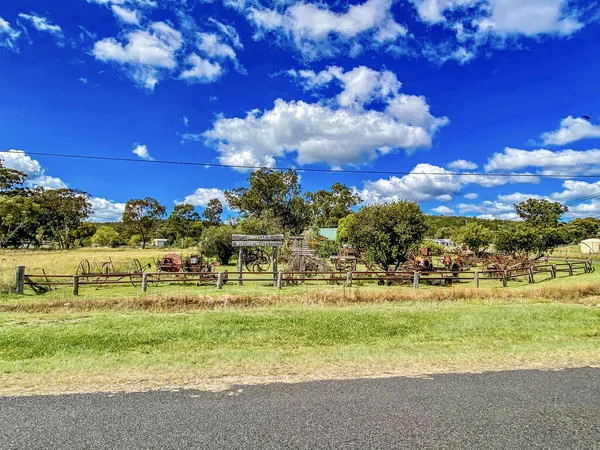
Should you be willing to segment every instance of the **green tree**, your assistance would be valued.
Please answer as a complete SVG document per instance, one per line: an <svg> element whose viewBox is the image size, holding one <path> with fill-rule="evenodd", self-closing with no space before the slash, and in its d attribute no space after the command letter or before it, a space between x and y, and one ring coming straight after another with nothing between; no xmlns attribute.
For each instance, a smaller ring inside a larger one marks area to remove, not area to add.
<svg viewBox="0 0 600 450"><path fill-rule="evenodd" d="M569 235L566 227L563 226L538 228L524 222L519 223L515 223L496 232L494 240L495 246L498 251L512 254L516 256L531 259L537 259L561 245L568 243Z"/></svg>
<svg viewBox="0 0 600 450"><path fill-rule="evenodd" d="M383 270L389 270L393 267L397 268L401 262L406 260L406 255L410 248L421 243L427 229L424 214L415 202L401 201L382 205L376 205L362 208L346 226L349 244L359 251L363 253L367 261L376 265Z"/></svg>
<svg viewBox="0 0 600 450"><path fill-rule="evenodd" d="M578 218L568 223L567 226L570 236L570 241L573 243L578 243L585 239L597 237L600 235L600 220L595 218L587 217L589 218Z"/></svg>
<svg viewBox="0 0 600 450"><path fill-rule="evenodd" d="M285 231L296 234L300 233L311 223L311 212L306 200L301 194L301 188L297 174L294 170L284 171L279 171L263 168L250 174L249 179L250 188L238 188L224 193L231 210L239 212L243 217L261 218L280 224Z"/></svg>
<svg viewBox="0 0 600 450"><path fill-rule="evenodd" d="M352 213L352 209L363 201L358 194L343 184L337 182L332 185L330 190L320 190L314 193L307 193L306 196L311 206L314 225L320 227L337 227L339 220L344 218Z"/></svg>
<svg viewBox="0 0 600 450"><path fill-rule="evenodd" d="M261 218L247 217L240 220L236 223L236 232L240 234L255 235L266 235L279 234L283 233L282 227L279 223Z"/></svg>
<svg viewBox="0 0 600 450"><path fill-rule="evenodd" d="M155 228L159 220L165 216L166 208L155 199L150 197L142 199L133 199L128 201L125 206L125 210L122 217L122 221L136 233L140 235L142 239L142 248L144 248L151 233Z"/></svg>
<svg viewBox="0 0 600 450"><path fill-rule="evenodd" d="M185 241L187 242L189 237L195 234L200 235L202 229L202 225L199 214L195 210L193 205L189 204L177 204L168 219L166 224L169 229L172 230L178 240Z"/></svg>
<svg viewBox="0 0 600 450"><path fill-rule="evenodd" d="M232 244L232 236L234 233L234 228L229 225L219 225L221 226L209 227L205 229L198 244L199 249L205 256L212 257L216 257L222 264L227 265L234 254L235 250Z"/></svg>
<svg viewBox="0 0 600 450"><path fill-rule="evenodd" d="M34 197L35 201L39 203L40 207L40 215L39 219L41 227L50 231L57 242L60 249L68 249L71 245L72 234L91 213L90 195L88 193L74 189L62 188L53 190L40 190Z"/></svg>
<svg viewBox="0 0 600 450"><path fill-rule="evenodd" d="M0 158L0 193L11 190L22 185L25 181L27 177L25 173L20 171L4 167L2 160Z"/></svg>
<svg viewBox="0 0 600 450"><path fill-rule="evenodd" d="M92 240L95 244L106 247L113 247L117 245L119 241L120 237L118 232L113 228L109 226L104 225L99 227L94 235L93 234Z"/></svg>
<svg viewBox="0 0 600 450"><path fill-rule="evenodd" d="M341 245L346 244L349 242L350 237L349 233L351 229L356 229L351 227L352 223L356 220L355 214L350 214L343 218L338 221L338 225L336 233L336 242Z"/></svg>
<svg viewBox="0 0 600 450"><path fill-rule="evenodd" d="M217 225L221 223L221 216L223 212L223 206L221 202L218 198L214 198L209 201L202 215L209 225Z"/></svg>
<svg viewBox="0 0 600 450"><path fill-rule="evenodd" d="M491 231L483 226L473 222L471 222L455 230L453 237L455 242L467 245L470 250L474 252L477 257L481 257L491 244L493 240L493 235Z"/></svg>
<svg viewBox="0 0 600 450"><path fill-rule="evenodd" d="M17 240L21 237L26 237L36 230L40 213L40 206L36 203L32 197L20 195L13 196L3 195L0 194L0 247L6 247L11 240Z"/></svg>
<svg viewBox="0 0 600 450"><path fill-rule="evenodd" d="M544 199L540 200L531 198L526 201L521 202L515 206L516 212L520 218L524 220L529 225L537 227L556 227L559 223L563 214L568 212L568 207L557 202L552 202Z"/></svg>
<svg viewBox="0 0 600 450"><path fill-rule="evenodd" d="M138 234L132 234L128 242L128 245L131 247L137 247L142 241L142 239L140 235Z"/></svg>

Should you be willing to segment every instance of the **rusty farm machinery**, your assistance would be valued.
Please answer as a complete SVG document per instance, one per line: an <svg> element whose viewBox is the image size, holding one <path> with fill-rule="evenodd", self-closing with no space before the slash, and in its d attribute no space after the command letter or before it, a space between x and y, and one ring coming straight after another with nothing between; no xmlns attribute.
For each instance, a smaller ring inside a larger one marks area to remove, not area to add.
<svg viewBox="0 0 600 450"><path fill-rule="evenodd" d="M141 283L142 276L144 271L152 265L148 264L143 267L139 260L135 259L125 262L115 262L109 257L108 261L99 262L95 261L90 262L88 259L81 260L76 269L76 275L86 280L89 284L93 284L97 285L96 290L106 284L120 283L124 280L128 280L135 287Z"/></svg>

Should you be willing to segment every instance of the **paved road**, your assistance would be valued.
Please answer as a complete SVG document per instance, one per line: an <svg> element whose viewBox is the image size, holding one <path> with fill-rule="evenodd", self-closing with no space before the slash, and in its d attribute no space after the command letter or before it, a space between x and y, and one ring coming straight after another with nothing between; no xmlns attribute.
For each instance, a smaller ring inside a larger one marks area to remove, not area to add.
<svg viewBox="0 0 600 450"><path fill-rule="evenodd" d="M317 382L292 385L280 384L235 388L228 392L214 393L191 391L107 395L103 394L0 398L0 449L345 449L400 449L404 448L461 449L600 449L600 369L587 368L552 372L529 371L503 372L474 375L441 375L428 379L393 378L389 379Z"/></svg>

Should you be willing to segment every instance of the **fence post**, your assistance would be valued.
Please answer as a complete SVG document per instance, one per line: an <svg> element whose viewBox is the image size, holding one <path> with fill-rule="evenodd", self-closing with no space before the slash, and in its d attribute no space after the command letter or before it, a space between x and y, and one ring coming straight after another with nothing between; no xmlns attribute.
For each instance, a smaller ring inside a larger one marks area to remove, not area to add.
<svg viewBox="0 0 600 450"><path fill-rule="evenodd" d="M16 273L16 293L21 295L24 293L25 275L25 266L17 266Z"/></svg>
<svg viewBox="0 0 600 450"><path fill-rule="evenodd" d="M283 274L282 272L278 272L277 277L277 287L278 289L282 289L282 282Z"/></svg>
<svg viewBox="0 0 600 450"><path fill-rule="evenodd" d="M223 285L223 276L224 278L223 272L219 272L218 274L217 283L217 289L222 289Z"/></svg>
<svg viewBox="0 0 600 450"><path fill-rule="evenodd" d="M528 267L528 282L530 283L534 283L534 274L533 269L532 267Z"/></svg>
<svg viewBox="0 0 600 450"><path fill-rule="evenodd" d="M239 251L238 262L238 286L242 286L242 274L243 266L244 252L243 247L240 247Z"/></svg>
<svg viewBox="0 0 600 450"><path fill-rule="evenodd" d="M142 293L146 293L147 292L148 282L148 273L143 273L142 276L141 287Z"/></svg>
<svg viewBox="0 0 600 450"><path fill-rule="evenodd" d="M567 265L568 263L569 271L569 276L573 276L573 272L572 263L568 262Z"/></svg>
<svg viewBox="0 0 600 450"><path fill-rule="evenodd" d="M479 272L477 271L475 272L474 273L474 284L475 288L479 288Z"/></svg>
<svg viewBox="0 0 600 450"><path fill-rule="evenodd" d="M420 272L416 271L415 270L413 277L413 285L414 289L418 289L419 287L420 276Z"/></svg>
<svg viewBox="0 0 600 450"><path fill-rule="evenodd" d="M272 253L272 257L273 267L272 265L273 271L273 280L274 286L277 286L277 282L278 262L278 249L277 247L273 247Z"/></svg>
<svg viewBox="0 0 600 450"><path fill-rule="evenodd" d="M551 266L551 278L556 278L556 266L557 265L553 264Z"/></svg>
<svg viewBox="0 0 600 450"><path fill-rule="evenodd" d="M503 287L507 287L508 278L507 277L507 270L504 270L502 274L502 279Z"/></svg>
<svg viewBox="0 0 600 450"><path fill-rule="evenodd" d="M79 277L80 276L77 275L73 276L73 294L74 296L78 296L79 294Z"/></svg>
<svg viewBox="0 0 600 450"><path fill-rule="evenodd" d="M346 281L346 286L351 286L352 284L352 272L347 272Z"/></svg>

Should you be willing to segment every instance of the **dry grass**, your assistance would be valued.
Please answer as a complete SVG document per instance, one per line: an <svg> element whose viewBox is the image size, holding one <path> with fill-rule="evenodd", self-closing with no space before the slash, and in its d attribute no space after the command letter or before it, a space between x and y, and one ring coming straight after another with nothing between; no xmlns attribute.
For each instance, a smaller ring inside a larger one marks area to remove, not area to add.
<svg viewBox="0 0 600 450"><path fill-rule="evenodd" d="M569 352L550 352L527 355L509 355L472 358L467 356L433 360L421 358L405 358L401 360L376 360L358 363L354 362L320 365L318 361L298 367L284 365L262 369L260 365L229 372L200 370L196 372L189 370L166 369L158 371L127 371L88 373L42 373L0 374L0 396L52 395L103 392L111 393L124 392L142 392L156 390L170 390L195 389L205 391L219 391L232 390L231 395L241 392L240 385L254 385L274 383L294 383L323 380L338 380L364 378L414 377L425 378L438 374L453 373L480 373L492 371L521 370L558 370L583 367L600 367L597 351L586 350Z"/></svg>
<svg viewBox="0 0 600 450"><path fill-rule="evenodd" d="M600 305L600 283L587 283L573 286L564 286L540 287L526 290L512 289L477 289L473 288L426 290L392 289L363 289L359 288L310 290L302 294L260 296L249 294L198 295L180 294L115 298L75 298L67 300L49 300L31 301L11 300L0 304L0 312L39 312L113 310L144 310L156 312L174 312L196 310L207 310L221 308L248 308L280 305L284 304L301 305L344 306L359 304L376 304L406 302L426 302L487 301L504 302L514 300L531 300L592 305Z"/></svg>

